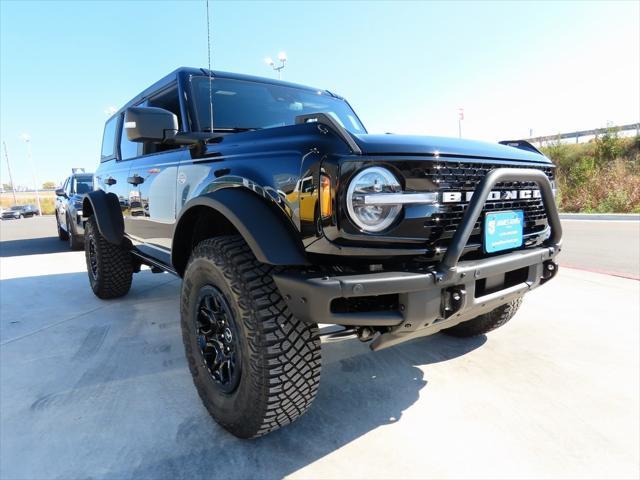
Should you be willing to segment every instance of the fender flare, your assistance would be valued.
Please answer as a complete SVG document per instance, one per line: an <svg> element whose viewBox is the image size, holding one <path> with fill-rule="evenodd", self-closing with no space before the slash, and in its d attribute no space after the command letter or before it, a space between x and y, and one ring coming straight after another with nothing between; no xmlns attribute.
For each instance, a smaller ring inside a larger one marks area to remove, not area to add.
<svg viewBox="0 0 640 480"><path fill-rule="evenodd" d="M122 243L124 236L124 221L118 197L113 193L106 193L101 190L96 190L87 194L83 200L83 217L87 218L92 214L94 215L97 223L100 234L110 243L117 245Z"/></svg>
<svg viewBox="0 0 640 480"><path fill-rule="evenodd" d="M308 265L303 246L293 226L289 224L288 220L264 199L251 191L241 187L230 187L220 189L194 198L185 204L174 228L171 255L171 262L175 267L178 253L176 241L179 235L183 219L192 208L204 206L212 209L227 219L245 240L259 262L274 265Z"/></svg>

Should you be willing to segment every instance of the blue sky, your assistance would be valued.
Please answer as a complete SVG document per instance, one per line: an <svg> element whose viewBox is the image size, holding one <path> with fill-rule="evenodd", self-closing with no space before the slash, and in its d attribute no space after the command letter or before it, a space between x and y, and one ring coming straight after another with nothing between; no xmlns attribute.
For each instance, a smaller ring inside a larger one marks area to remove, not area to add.
<svg viewBox="0 0 640 480"><path fill-rule="evenodd" d="M640 113L640 1L570 2L256 2L222 2L211 0L214 69L266 76L275 75L262 60L284 50L290 58L283 79L333 90L348 98L370 131L457 136L457 108L464 107L463 136L491 141L528 137L530 128L537 135L639 121ZM0 0L0 138L6 141L16 184L31 184L25 145L18 137L24 132L30 133L39 181L64 179L73 165L95 170L106 109L122 105L141 90L178 66L207 66L205 1L131 1L41 2ZM3 183L8 179L3 152L0 171Z"/></svg>

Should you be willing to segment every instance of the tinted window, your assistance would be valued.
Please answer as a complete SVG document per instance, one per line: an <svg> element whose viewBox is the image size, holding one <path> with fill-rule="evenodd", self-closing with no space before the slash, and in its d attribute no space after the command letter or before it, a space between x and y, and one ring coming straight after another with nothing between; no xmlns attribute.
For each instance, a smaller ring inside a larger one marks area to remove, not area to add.
<svg viewBox="0 0 640 480"><path fill-rule="evenodd" d="M240 128L245 129L266 128L293 125L297 115L322 112L330 115L346 129L353 133L367 133L353 111L345 101L332 96L325 91L318 91L259 82L224 79L217 78L212 81L213 112L215 129L229 129ZM210 131L209 77L194 77L193 82L198 120L202 131Z"/></svg>
<svg viewBox="0 0 640 480"><path fill-rule="evenodd" d="M124 160L132 158L139 156L139 146L141 146L141 143L128 141L126 130L127 129L123 128L121 129L120 146L120 159Z"/></svg>
<svg viewBox="0 0 640 480"><path fill-rule="evenodd" d="M106 158L110 157L114 155L116 129L118 117L114 117L105 124L102 147L101 156L102 158Z"/></svg>

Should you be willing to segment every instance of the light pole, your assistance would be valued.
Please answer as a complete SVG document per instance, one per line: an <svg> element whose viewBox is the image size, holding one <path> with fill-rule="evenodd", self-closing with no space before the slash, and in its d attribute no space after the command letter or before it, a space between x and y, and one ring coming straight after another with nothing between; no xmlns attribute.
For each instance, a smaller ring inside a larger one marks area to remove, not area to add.
<svg viewBox="0 0 640 480"><path fill-rule="evenodd" d="M265 63L273 68L273 70L278 71L278 79L281 79L281 72L285 67L287 61L287 57L285 52L279 52L278 58L280 65L278 66L271 57L265 57Z"/></svg>
<svg viewBox="0 0 640 480"><path fill-rule="evenodd" d="M459 109L458 107L458 121L459 133L459 137L460 139L462 135L461 132L461 123L464 119L464 110L461 106Z"/></svg>
<svg viewBox="0 0 640 480"><path fill-rule="evenodd" d="M38 211L39 216L43 215L42 214L39 192L36 174L32 158L31 139L30 135L23 133L21 136L22 140L27 144L27 160L30 167L32 171L32 175L36 196Z"/></svg>
<svg viewBox="0 0 640 480"><path fill-rule="evenodd" d="M13 182L12 175L10 167L9 159L7 151L6 143L3 140L3 144L4 150L7 166L9 177L10 185L11 187L14 200L14 204L17 204L17 200L15 190L15 186Z"/></svg>

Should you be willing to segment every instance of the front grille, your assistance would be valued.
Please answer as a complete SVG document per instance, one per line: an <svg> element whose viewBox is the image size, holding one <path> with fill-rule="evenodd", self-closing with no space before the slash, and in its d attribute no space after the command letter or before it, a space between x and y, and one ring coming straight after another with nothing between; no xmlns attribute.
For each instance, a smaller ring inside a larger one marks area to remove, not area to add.
<svg viewBox="0 0 640 480"><path fill-rule="evenodd" d="M489 171L499 168L533 168L543 171L550 180L554 179L553 166L536 166L517 164L504 164L461 162L437 162L429 165L423 175L441 191L473 192ZM547 220L542 199L538 198L514 200L487 202L484 207L483 213L475 224L469 243L480 243L481 224L485 212L505 210L524 210L524 235L534 234L543 231L547 226ZM453 236L461 221L468 204L442 204L440 210L426 221L424 226L429 228L428 241L432 247L445 247ZM538 189L536 182L500 182L494 186L493 190Z"/></svg>

